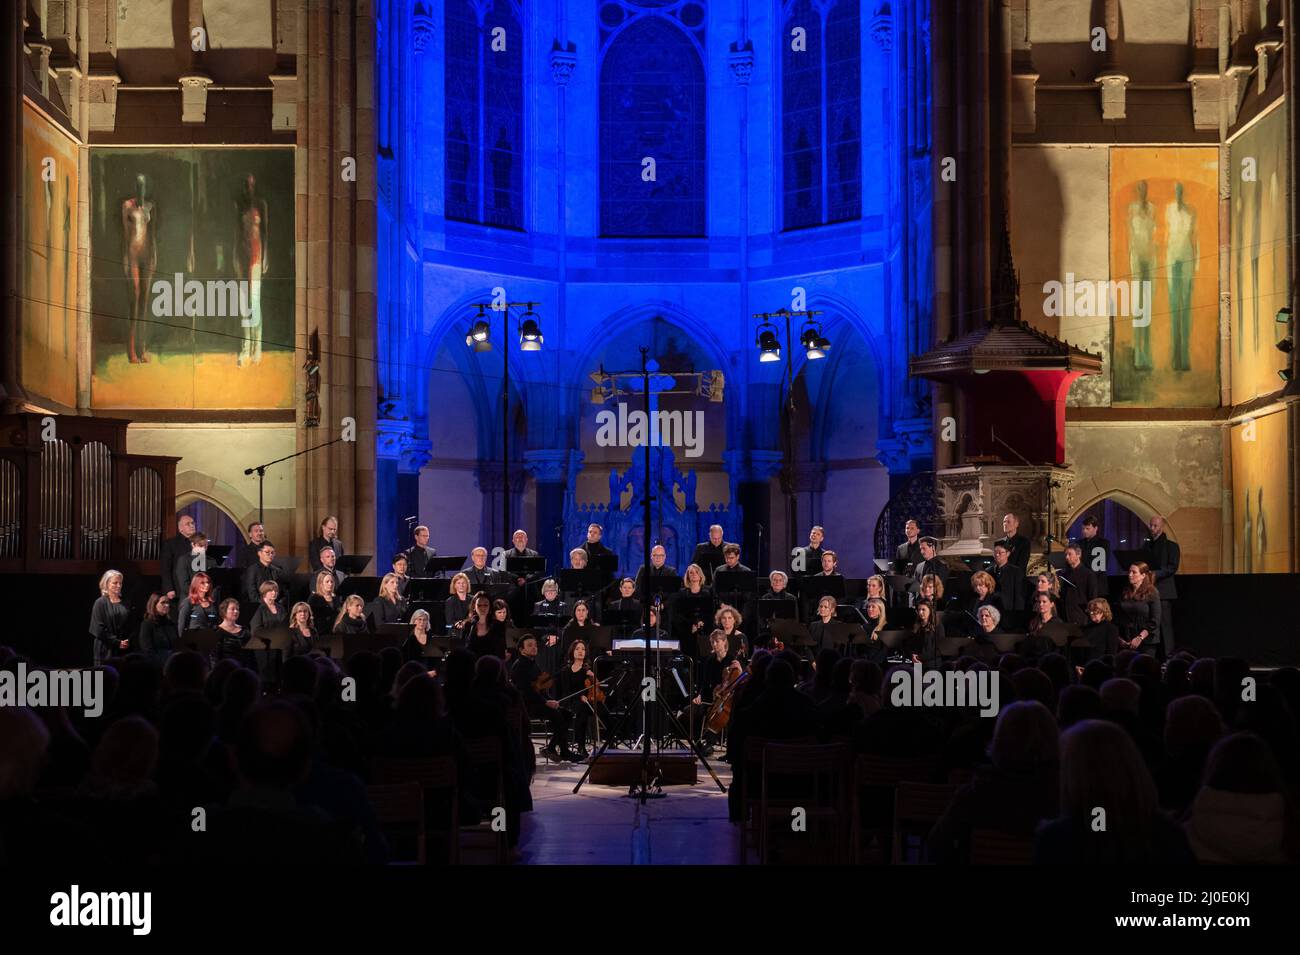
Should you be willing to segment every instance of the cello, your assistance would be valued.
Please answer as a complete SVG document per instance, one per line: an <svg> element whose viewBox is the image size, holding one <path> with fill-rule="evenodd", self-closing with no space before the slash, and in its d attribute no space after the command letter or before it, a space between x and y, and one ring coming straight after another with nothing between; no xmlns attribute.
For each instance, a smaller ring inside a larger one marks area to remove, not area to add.
<svg viewBox="0 0 1300 955"><path fill-rule="evenodd" d="M732 675L716 692L704 719L705 729L719 734L728 725L734 706L736 693L747 680L749 675L748 671L741 672L739 662L733 661L729 669Z"/></svg>

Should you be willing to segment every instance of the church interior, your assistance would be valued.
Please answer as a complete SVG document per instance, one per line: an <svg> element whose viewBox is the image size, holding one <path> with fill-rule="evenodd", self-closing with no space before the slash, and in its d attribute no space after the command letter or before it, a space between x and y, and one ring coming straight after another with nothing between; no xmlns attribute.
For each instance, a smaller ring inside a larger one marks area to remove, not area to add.
<svg viewBox="0 0 1300 955"><path fill-rule="evenodd" d="M473 857L523 863L1283 862L1299 860L1300 657L1291 605L1300 566L1300 375L1295 356L1297 2L1286 0L16 0L3 11L0 371L0 586L22 625L0 637L0 670L109 672L106 716L74 720L89 767L145 750L151 796L169 809L210 800L214 822L300 860L391 862L410 840L385 828L410 780L394 766L460 761L461 824L439 841L427 793L415 853L429 863ZM311 726L366 736L297 780L297 804L334 811L347 784L372 795L358 838L236 815L244 775L213 771L196 752L183 774L166 715L186 679L214 742L238 757L304 721L294 694L312 699ZM32 812L84 821L87 782L58 760L35 707L0 707L15 779ZM998 740L1031 748L1039 720L1051 720L1050 796L982 827L972 821ZM762 740L805 741L809 778L828 772L837 803L791 834L771 831ZM994 679L997 720L889 702L894 676ZM433 725L462 736L500 702L496 797L476 792L463 748L448 756ZM1080 791L1147 807L1133 829L1090 840L1066 802ZM128 824L102 844L141 863L209 861L224 852L181 837L127 845ZM1222 803L1259 795L1271 837L1248 852ZM589 819L589 843L555 836L555 825ZM1277 784L1232 789L1232 765ZM954 758L959 724L983 742ZM904 793L938 807L906 818Z"/></svg>

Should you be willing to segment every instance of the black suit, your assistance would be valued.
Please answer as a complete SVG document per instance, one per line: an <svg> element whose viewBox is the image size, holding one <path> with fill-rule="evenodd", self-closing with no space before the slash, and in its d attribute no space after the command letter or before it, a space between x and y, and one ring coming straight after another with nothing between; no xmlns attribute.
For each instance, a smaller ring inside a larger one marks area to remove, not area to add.
<svg viewBox="0 0 1300 955"><path fill-rule="evenodd" d="M662 567L656 568L652 565L643 565L638 571L636 578L636 593L639 598L644 601L646 596L643 586L646 575L657 577L680 577L675 568L669 566L665 563Z"/></svg>
<svg viewBox="0 0 1300 955"><path fill-rule="evenodd" d="M328 546L334 550L336 557L344 556L343 542L337 538L328 541L323 537L319 537L309 542L308 553L308 559L310 567L313 572L319 572L322 568L320 557L320 552L323 547Z"/></svg>
<svg viewBox="0 0 1300 955"><path fill-rule="evenodd" d="M1004 537L994 543L1005 545L1009 552L1008 563L1023 569L1027 568L1030 555L1030 543L1027 537L1018 533L1012 536Z"/></svg>
<svg viewBox="0 0 1300 955"><path fill-rule="evenodd" d="M282 596L286 593L286 575L280 567L273 563L265 567L259 563L245 570L242 581L242 596L246 604L256 605L262 600L259 589L261 584L269 580L275 581L279 587L279 591Z"/></svg>
<svg viewBox="0 0 1300 955"><path fill-rule="evenodd" d="M174 572L177 559L182 556L190 553L192 546L188 538L179 534L174 537L164 541L160 549L159 564L162 592L175 591L179 597L181 590L175 585Z"/></svg>
<svg viewBox="0 0 1300 955"><path fill-rule="evenodd" d="M1160 640L1167 655L1173 653L1175 648L1172 623L1173 611L1172 601L1178 597L1174 578L1179 568L1181 551L1178 544L1170 540L1162 533L1159 537L1147 540L1145 546L1152 559L1151 568L1161 600Z"/></svg>
<svg viewBox="0 0 1300 955"><path fill-rule="evenodd" d="M258 563L257 554L260 544L251 542L240 544L236 552L236 558L234 563L234 567L241 570Z"/></svg>
<svg viewBox="0 0 1300 955"><path fill-rule="evenodd" d="M920 563L923 559L918 538L916 542L909 543L905 541L896 548L895 569L900 573L907 574L911 572L913 565Z"/></svg>
<svg viewBox="0 0 1300 955"><path fill-rule="evenodd" d="M1023 566L1017 566L1009 563L1000 568L995 564L989 568L989 572L994 578L997 583L997 592L1001 594L1004 609L1011 611L1020 611L1025 609L1026 591L1026 579Z"/></svg>
<svg viewBox="0 0 1300 955"><path fill-rule="evenodd" d="M417 545L413 545L404 552L408 562L408 575L413 578L423 578L437 576L441 576L441 572L431 573L428 569L428 561L437 556L435 548L429 546L421 547Z"/></svg>
<svg viewBox="0 0 1300 955"><path fill-rule="evenodd" d="M463 571L470 580L470 592L474 593L486 589L488 585L498 582L498 575L486 564L481 571L472 565Z"/></svg>
<svg viewBox="0 0 1300 955"><path fill-rule="evenodd" d="M199 555L189 552L177 557L173 566L172 579L177 594L187 593L191 582L197 572L194 568L194 558ZM218 562L207 558L205 551L200 565L203 571L208 572L218 566Z"/></svg>
<svg viewBox="0 0 1300 955"><path fill-rule="evenodd" d="M588 554L589 558L608 557L614 556L614 552L602 542L587 542L582 545L581 549Z"/></svg>
<svg viewBox="0 0 1300 955"><path fill-rule="evenodd" d="M1101 595L1099 588L1097 575L1081 562L1079 569L1067 567L1059 571L1057 577L1063 581L1059 601L1066 622L1083 626L1089 622L1086 609L1089 601Z"/></svg>
<svg viewBox="0 0 1300 955"><path fill-rule="evenodd" d="M937 555L933 558L917 563L913 571L913 581L911 585L913 592L919 593L921 582L924 576L933 575L946 583L949 573L946 565Z"/></svg>

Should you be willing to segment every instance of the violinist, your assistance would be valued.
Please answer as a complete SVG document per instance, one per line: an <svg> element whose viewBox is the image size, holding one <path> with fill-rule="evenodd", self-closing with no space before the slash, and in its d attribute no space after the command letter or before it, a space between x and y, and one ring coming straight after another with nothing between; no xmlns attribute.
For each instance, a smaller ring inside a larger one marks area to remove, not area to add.
<svg viewBox="0 0 1300 955"><path fill-rule="evenodd" d="M609 718L604 705L604 691L595 687L596 677L588 661L588 646L584 640L578 639L568 645L564 663L557 677L557 691L564 707L573 714L576 755L577 759L586 759L589 755L586 744L592 719Z"/></svg>
<svg viewBox="0 0 1300 955"><path fill-rule="evenodd" d="M517 654L510 668L510 678L521 697L530 719L546 721L550 735L542 754L556 761L577 762L578 758L570 749L568 742L568 730L574 715L551 696L552 674L543 672L538 666L536 660L539 648L537 638L529 633L522 637L517 647ZM479 598L488 603L486 595L476 595L475 616L478 616ZM484 611L490 617L490 611Z"/></svg>

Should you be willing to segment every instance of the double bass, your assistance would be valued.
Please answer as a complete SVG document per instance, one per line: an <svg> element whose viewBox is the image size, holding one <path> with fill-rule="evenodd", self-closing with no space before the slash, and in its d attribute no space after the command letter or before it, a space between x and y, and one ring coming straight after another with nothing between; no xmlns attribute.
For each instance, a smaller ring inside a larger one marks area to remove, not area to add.
<svg viewBox="0 0 1300 955"><path fill-rule="evenodd" d="M704 720L705 729L719 734L728 725L734 706L736 694L748 679L749 671L741 671L740 664L734 660L729 668L730 676L728 680L717 688Z"/></svg>

